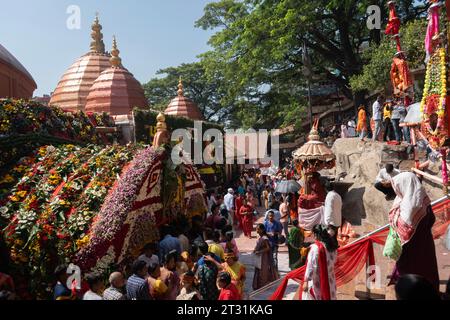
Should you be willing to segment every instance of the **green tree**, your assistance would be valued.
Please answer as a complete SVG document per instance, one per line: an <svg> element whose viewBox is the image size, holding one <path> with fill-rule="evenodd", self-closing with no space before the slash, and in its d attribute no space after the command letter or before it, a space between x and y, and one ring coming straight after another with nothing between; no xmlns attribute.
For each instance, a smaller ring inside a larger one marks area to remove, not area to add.
<svg viewBox="0 0 450 320"><path fill-rule="evenodd" d="M217 30L208 43L214 48L201 56L208 78L220 73L225 82L226 102L236 102L237 110L234 123L252 125L256 127L269 124L273 126L282 125L300 119L307 119L306 104L305 77L302 72L303 66L303 43L309 49L314 73L321 80L331 81L337 85L345 96L361 103L366 90L353 91L350 85L350 78L360 74L366 61L361 55L364 46L370 42L378 43L381 38L380 31L371 32L366 25L366 10L369 5L378 4L382 9L384 26L387 18L387 1L361 0L322 0L310 1L288 0L222 0L206 5L203 17L198 20L196 24L200 28ZM427 8L424 1L397 0L399 14L405 22L423 14Z"/></svg>

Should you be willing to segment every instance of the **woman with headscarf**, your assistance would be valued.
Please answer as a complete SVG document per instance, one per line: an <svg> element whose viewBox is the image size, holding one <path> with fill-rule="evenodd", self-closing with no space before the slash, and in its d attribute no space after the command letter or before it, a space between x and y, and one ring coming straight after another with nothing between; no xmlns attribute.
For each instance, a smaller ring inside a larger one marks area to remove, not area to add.
<svg viewBox="0 0 450 320"><path fill-rule="evenodd" d="M336 294L337 290L336 286L335 267L337 256L337 244L329 234L326 226L316 225L313 229L313 234L316 242L310 246L310 250L307 257L306 268L303 284L303 293L302 300L336 300Z"/></svg>
<svg viewBox="0 0 450 320"><path fill-rule="evenodd" d="M396 263L391 279L390 284L395 284L399 277L406 274L416 274L424 277L433 285L436 290L439 290L439 276L434 242L431 230L435 220L435 216L432 210L431 202L419 180L415 174L407 172L400 174L393 178L392 182L392 186L397 196L389 214L389 219L392 230L395 231L399 238L402 246L402 252Z"/></svg>
<svg viewBox="0 0 450 320"><path fill-rule="evenodd" d="M367 117L364 105L360 105L360 106L358 109L358 119L356 131L360 133L360 137L361 141L364 141L364 137L366 136L367 132Z"/></svg>

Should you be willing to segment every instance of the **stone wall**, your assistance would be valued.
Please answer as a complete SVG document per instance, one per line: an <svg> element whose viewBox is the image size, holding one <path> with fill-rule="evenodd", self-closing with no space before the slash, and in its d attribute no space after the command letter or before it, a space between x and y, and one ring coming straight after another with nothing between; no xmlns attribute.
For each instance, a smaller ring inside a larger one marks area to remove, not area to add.
<svg viewBox="0 0 450 320"><path fill-rule="evenodd" d="M357 138L350 138L346 139L338 139L333 146L333 151L337 157L337 161L336 168L327 174L337 176L341 174L345 175L344 181L354 183L344 198L343 212L343 216L349 220L353 225L362 225L363 222L378 226L383 225L388 223L388 213L392 205L392 201L387 201L382 193L375 189L373 185L376 177L380 169L387 163L392 163L401 170L408 170L414 166L413 156L409 151L406 146L391 146L384 143L374 142L362 142ZM429 195L432 200L442 197L443 193L441 187L430 183L424 180L424 185ZM427 172L438 175L439 171L439 164L432 164Z"/></svg>

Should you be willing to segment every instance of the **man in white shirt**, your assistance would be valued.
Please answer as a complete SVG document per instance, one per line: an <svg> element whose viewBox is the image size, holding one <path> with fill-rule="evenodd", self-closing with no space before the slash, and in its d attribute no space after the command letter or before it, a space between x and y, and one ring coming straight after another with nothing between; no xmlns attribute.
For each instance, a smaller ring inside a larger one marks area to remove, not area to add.
<svg viewBox="0 0 450 320"><path fill-rule="evenodd" d="M326 187L328 192L325 200L324 209L324 223L328 228L330 235L337 240L337 232L342 223L342 199L340 195L335 191L335 187L334 183L327 182Z"/></svg>
<svg viewBox="0 0 450 320"><path fill-rule="evenodd" d="M229 187L228 192L224 197L224 204L227 210L228 210L228 214L234 217L234 203L235 205L234 191L231 187L230 189Z"/></svg>
<svg viewBox="0 0 450 320"><path fill-rule="evenodd" d="M156 250L156 245L152 243L149 243L144 246L144 250L143 254L138 257L138 261L139 260L146 262L148 268L152 263L156 263L159 264L159 260L158 256L154 254Z"/></svg>
<svg viewBox="0 0 450 320"><path fill-rule="evenodd" d="M383 113L382 115L383 108L384 96L380 95L374 103L372 109L372 111L373 119L375 123L375 130L373 136L373 141L377 141L377 139L381 131L383 118Z"/></svg>
<svg viewBox="0 0 450 320"><path fill-rule="evenodd" d="M387 163L389 164L386 164L385 168L381 169L378 174L374 185L376 189L385 194L386 198L386 200L393 200L396 196L395 192L392 187L391 181L394 177L400 173L400 171L394 168L393 164Z"/></svg>

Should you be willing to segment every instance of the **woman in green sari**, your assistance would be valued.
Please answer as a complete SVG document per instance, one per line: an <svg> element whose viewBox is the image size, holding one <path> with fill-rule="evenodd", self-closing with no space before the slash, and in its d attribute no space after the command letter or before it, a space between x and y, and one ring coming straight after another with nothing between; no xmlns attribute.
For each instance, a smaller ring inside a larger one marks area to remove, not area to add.
<svg viewBox="0 0 450 320"><path fill-rule="evenodd" d="M299 226L299 221L294 219L293 224L294 227L290 230L288 238L289 262L289 267L294 270L302 266L304 263L301 253L301 249L303 248L304 244L304 232Z"/></svg>

